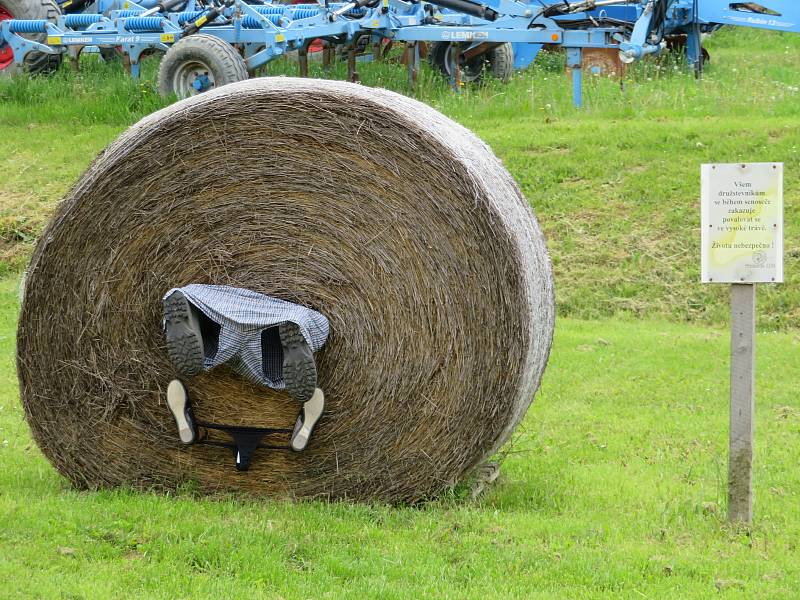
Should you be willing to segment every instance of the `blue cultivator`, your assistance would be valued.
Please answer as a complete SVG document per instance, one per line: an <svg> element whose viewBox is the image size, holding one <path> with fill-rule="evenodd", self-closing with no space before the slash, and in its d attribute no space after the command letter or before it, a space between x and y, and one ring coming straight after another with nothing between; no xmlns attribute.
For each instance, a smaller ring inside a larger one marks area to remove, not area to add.
<svg viewBox="0 0 800 600"><path fill-rule="evenodd" d="M38 19L18 19L2 6L14 2L50 2L46 0L0 0L0 68L13 65L18 69L37 62L30 57L58 58L69 48L92 46L102 49L119 48L129 59L132 74L138 77L140 57L147 51L165 52L159 71L159 91L186 96L245 78L264 63L295 50L299 52L301 73L307 69L306 54L311 41L320 39L346 48L350 77L355 78L355 53L359 40L380 41L386 39L406 44L410 79L414 79L419 64L419 42L433 43L430 57L449 77L456 90L463 79L477 79L487 65L503 79L512 67L525 68L545 45L563 47L572 72L575 104L580 106L585 52L602 51L615 53L622 64L664 51L670 38L680 36L684 39L690 64L702 67L701 34L727 24L800 32L800 4L794 0L763 0L766 4L709 0L591 0L576 2L527 3L515 0L431 0L427 2L398 0L355 0L344 3L286 5L264 3L260 0L147 0L137 3L127 0L99 0L89 6L98 12L79 12ZM79 0L67 0L62 7L87 9Z"/></svg>

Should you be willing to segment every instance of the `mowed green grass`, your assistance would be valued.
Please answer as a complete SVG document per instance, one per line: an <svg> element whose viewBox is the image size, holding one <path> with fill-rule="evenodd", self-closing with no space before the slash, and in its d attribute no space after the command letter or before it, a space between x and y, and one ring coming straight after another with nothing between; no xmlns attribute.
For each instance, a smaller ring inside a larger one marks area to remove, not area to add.
<svg viewBox="0 0 800 600"><path fill-rule="evenodd" d="M561 57L547 56L506 86L493 84L456 95L427 70L416 95L477 132L506 163L540 217L556 269L559 321L551 362L537 398L504 458L500 482L476 502L462 488L422 507L279 502L196 498L189 489L173 497L122 490L84 493L71 490L39 453L24 422L13 365L17 273L53 208L99 150L137 119L165 104L154 92L154 64L148 64L141 83L126 80L119 65L86 64L80 76L64 69L51 79L0 81L0 236L0 404L0 598L485 598L706 598L795 598L800 587L800 471L799 333L797 151L800 146L800 36L726 30L708 40L714 61L700 84L670 59L637 67L623 83L594 79L587 86L585 111L573 109ZM755 524L749 529L725 524L728 349L725 287L699 285L699 163L746 160L786 162L787 284L759 289L758 399ZM401 66L364 65L361 80L407 93ZM271 74L290 73L293 65L275 64ZM343 77L341 64L330 76Z"/></svg>
<svg viewBox="0 0 800 600"><path fill-rule="evenodd" d="M12 354L17 306L13 281L0 285L0 579L0 598L703 598L795 598L800 584L800 472L797 468L800 420L796 383L800 377L798 333L766 333L759 336L759 391L755 480L755 525L748 529L725 524L727 389L727 338L723 330L653 321L643 322L560 320L551 361L540 393L503 461L500 482L478 501L467 500L463 489L422 507L257 501L229 498L201 499L187 491L174 497L126 491L76 492L57 475L32 442L18 401Z"/></svg>

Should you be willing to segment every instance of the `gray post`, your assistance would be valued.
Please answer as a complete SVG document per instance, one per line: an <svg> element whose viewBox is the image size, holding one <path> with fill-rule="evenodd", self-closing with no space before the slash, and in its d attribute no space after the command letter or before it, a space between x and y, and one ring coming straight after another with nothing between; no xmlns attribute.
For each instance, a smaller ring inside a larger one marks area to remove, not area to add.
<svg viewBox="0 0 800 600"><path fill-rule="evenodd" d="M729 455L728 509L728 521L750 523L752 519L752 470L754 429L755 349L755 312L756 286L752 284L731 284L731 307L732 323L731 346L731 380L730 388L731 401Z"/></svg>

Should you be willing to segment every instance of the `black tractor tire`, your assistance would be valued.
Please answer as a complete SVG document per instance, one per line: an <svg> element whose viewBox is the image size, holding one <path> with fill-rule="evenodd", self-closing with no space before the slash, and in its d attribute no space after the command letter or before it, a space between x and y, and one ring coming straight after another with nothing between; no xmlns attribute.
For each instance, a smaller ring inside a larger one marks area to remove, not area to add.
<svg viewBox="0 0 800 600"><path fill-rule="evenodd" d="M487 74L505 83L509 81L513 74L514 53L511 43L503 43L461 65L461 80L466 83L480 83ZM431 44L428 54L429 62L446 77L450 78L450 52L451 44L447 42L436 42Z"/></svg>
<svg viewBox="0 0 800 600"><path fill-rule="evenodd" d="M120 49L116 47L99 47L99 53L101 57L104 62L109 63L116 62L121 60L123 55Z"/></svg>
<svg viewBox="0 0 800 600"><path fill-rule="evenodd" d="M213 89L227 84L249 79L245 61L236 49L228 43L214 36L202 34L196 34L181 39L166 52L160 63L158 78L158 91L164 97L176 94L180 99L200 93L190 85L194 77L199 74L205 74L210 81Z"/></svg>
<svg viewBox="0 0 800 600"><path fill-rule="evenodd" d="M672 35L664 37L667 43L667 50L671 52L679 53L684 56L686 55L687 41L687 35ZM709 52L705 47L701 45L701 69L711 62L711 56Z"/></svg>
<svg viewBox="0 0 800 600"><path fill-rule="evenodd" d="M52 0L0 0L0 6L15 19L56 21L61 12L57 4ZM24 67L12 62L4 68L0 68L0 77L10 76L24 72L31 74L47 73L57 70L60 65L62 58L62 54L48 54L40 52L31 52L24 58ZM47 35L43 32L33 34L21 34L24 38L43 43L46 43Z"/></svg>

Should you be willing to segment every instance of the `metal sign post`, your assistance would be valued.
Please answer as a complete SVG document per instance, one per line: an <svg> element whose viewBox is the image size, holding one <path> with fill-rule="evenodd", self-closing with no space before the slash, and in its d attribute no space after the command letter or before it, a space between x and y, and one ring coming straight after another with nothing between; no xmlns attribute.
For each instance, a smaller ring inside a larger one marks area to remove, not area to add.
<svg viewBox="0 0 800 600"><path fill-rule="evenodd" d="M733 283L731 289L730 426L729 449L728 514L730 521L741 521L749 524L752 519L752 474L755 398L755 310L756 288L755 284L741 284Z"/></svg>
<svg viewBox="0 0 800 600"><path fill-rule="evenodd" d="M729 469L728 492L728 517L731 522L751 523L752 519L752 478L755 396L755 363L756 283L779 283L783 281L783 165L779 163L703 165L701 171L702 193L701 201L702 279L703 283L731 283L731 345Z"/></svg>

